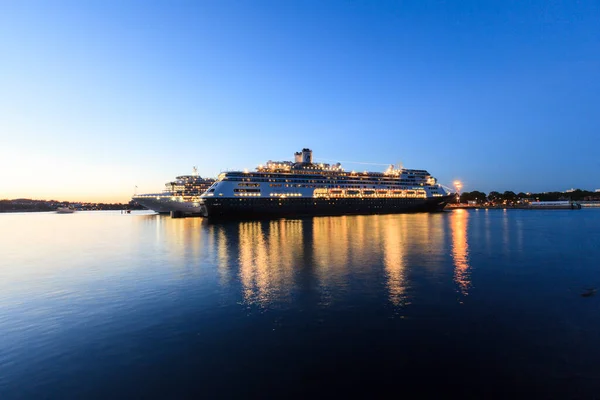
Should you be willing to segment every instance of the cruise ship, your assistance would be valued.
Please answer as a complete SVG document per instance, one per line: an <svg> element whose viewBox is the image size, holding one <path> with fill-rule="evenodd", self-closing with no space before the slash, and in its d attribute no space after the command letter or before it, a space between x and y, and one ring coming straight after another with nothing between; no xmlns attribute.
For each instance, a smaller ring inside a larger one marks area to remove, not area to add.
<svg viewBox="0 0 600 400"><path fill-rule="evenodd" d="M263 165L258 166L254 172L242 171L220 173L216 181L202 196L202 215L211 218L249 218L297 216L364 214L376 214L412 212L441 211L453 196L425 170L397 168L392 165L384 172L369 172L345 171L339 162L333 165L313 162L312 150L306 148L295 154L295 161L270 161Z"/></svg>
<svg viewBox="0 0 600 400"><path fill-rule="evenodd" d="M180 212L184 214L199 214L203 210L201 207L200 195L208 189L216 180L208 178L202 178L199 174L195 166L191 175L187 175L177 176L175 181L166 183L163 192L151 194L135 194L132 199L147 208L159 213L169 213L172 211Z"/></svg>

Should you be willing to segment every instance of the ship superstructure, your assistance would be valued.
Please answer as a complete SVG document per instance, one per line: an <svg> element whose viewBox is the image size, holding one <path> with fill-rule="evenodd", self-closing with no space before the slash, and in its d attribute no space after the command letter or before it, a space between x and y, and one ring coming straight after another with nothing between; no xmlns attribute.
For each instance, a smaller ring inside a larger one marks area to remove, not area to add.
<svg viewBox="0 0 600 400"><path fill-rule="evenodd" d="M313 162L312 151L306 148L296 153L294 161L270 161L258 167L253 172L237 171L221 173L215 183L201 196L204 208L202 212L205 216L217 218L242 218L289 216L394 213L413 211L441 211L453 195L445 189L425 170L397 168L392 165L384 172L369 172L345 171L339 162L333 165Z"/></svg>
<svg viewBox="0 0 600 400"><path fill-rule="evenodd" d="M172 211L180 211L186 214L197 214L201 211L200 206L200 197L216 180L208 178L202 178L199 174L195 166L191 175L187 175L177 176L174 181L167 182L163 191L159 193L141 194L137 194L132 197L135 201L147 208L159 213L169 213Z"/></svg>

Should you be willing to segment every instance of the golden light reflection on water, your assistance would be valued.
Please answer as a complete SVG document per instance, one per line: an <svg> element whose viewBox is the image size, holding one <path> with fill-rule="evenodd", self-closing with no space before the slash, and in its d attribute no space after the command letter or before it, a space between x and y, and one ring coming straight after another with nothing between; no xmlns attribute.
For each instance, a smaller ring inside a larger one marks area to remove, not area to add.
<svg viewBox="0 0 600 400"><path fill-rule="evenodd" d="M342 286L344 277L348 272L350 252L350 229L347 228L351 220L347 217L332 218L328 217L321 217L312 219L312 248L315 272L318 279L322 286L336 283ZM356 224L356 232L364 230L364 224Z"/></svg>
<svg viewBox="0 0 600 400"><path fill-rule="evenodd" d="M276 220L272 221L262 221L240 222L239 227L239 275L243 290L243 295L245 302L263 306L287 300L295 284L294 275L296 265L302 258L302 221L288 220Z"/></svg>
<svg viewBox="0 0 600 400"><path fill-rule="evenodd" d="M375 280L379 280L384 277L389 300L395 306L399 306L409 304L407 289L410 285L409 272L412 263L415 268L439 269L443 259L444 233L443 215L420 214L402 214L398 215L381 215L314 218L312 226L312 244L315 273L319 281L324 300L327 304L335 297L334 292L345 292L351 279L360 279L365 285L376 284Z"/></svg>
<svg viewBox="0 0 600 400"><path fill-rule="evenodd" d="M453 211L450 221L450 226L452 234L452 255L455 267L454 274L454 279L458 286L460 291L464 295L468 295L468 291L471 285L469 268L469 248L468 244L467 231L469 215L468 211L459 209Z"/></svg>
<svg viewBox="0 0 600 400"><path fill-rule="evenodd" d="M247 221L230 224L207 224L201 219L175 220L160 218L156 221L162 240L166 240L169 256L173 256L174 265L189 263L190 259L206 258L206 253L211 253L209 259L214 260L220 285L227 286L238 280L241 285L244 302L265 307L290 300L290 294L299 284L301 270L316 278L323 305L350 294L350 283L359 281L371 288L383 281L390 303L396 306L403 306L411 303L407 290L411 285L411 271L425 270L429 279L443 270L446 221L450 216L452 237L452 255L455 265L454 278L465 295L468 288L468 247L466 243L466 221L469 215L465 212L454 215L430 214L411 214L331 217L318 217L310 219L285 219L265 221Z"/></svg>
<svg viewBox="0 0 600 400"><path fill-rule="evenodd" d="M408 229L405 216L401 216L400 219L393 219L386 225L385 234L383 238L384 259L384 263L387 276L387 286L389 293L389 300L395 306L406 305L406 286L407 284L405 255L406 251L406 244Z"/></svg>
<svg viewBox="0 0 600 400"><path fill-rule="evenodd" d="M209 236L216 236L218 273L219 275L221 285L228 285L232 279L232 275L230 271L229 264L230 258L228 252L228 245L227 236L225 232L222 227L210 226L209 229L210 233L213 233Z"/></svg>
<svg viewBox="0 0 600 400"><path fill-rule="evenodd" d="M290 300L290 293L300 285L300 279L314 277L319 287L320 301L325 305L350 294L351 282L378 291L377 287L383 282L390 302L395 306L402 306L410 303L407 293L410 282L410 267L435 271L440 269L443 261L445 233L444 215L416 214L412 215L391 215L320 217L297 220L249 221L231 225L211 227L215 239L219 276L222 284L227 285L233 278L231 267L236 259L239 266L238 274L242 289L244 302L265 307Z"/></svg>

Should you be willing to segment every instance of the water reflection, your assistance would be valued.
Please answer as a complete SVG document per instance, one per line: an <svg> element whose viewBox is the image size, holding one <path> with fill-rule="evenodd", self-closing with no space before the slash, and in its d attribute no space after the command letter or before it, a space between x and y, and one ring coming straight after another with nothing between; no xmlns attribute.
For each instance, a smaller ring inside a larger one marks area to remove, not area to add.
<svg viewBox="0 0 600 400"><path fill-rule="evenodd" d="M502 223L503 241L503 250L505 254L508 254L510 246L510 239L509 234L510 236L509 221L508 216L507 209L503 209Z"/></svg>
<svg viewBox="0 0 600 400"><path fill-rule="evenodd" d="M450 226L452 234L452 255L455 267L454 272L454 279L458 286L460 291L464 295L468 295L468 290L471 285L469 267L469 248L467 238L467 231L469 215L469 212L465 210L454 210L450 222Z"/></svg>
<svg viewBox="0 0 600 400"><path fill-rule="evenodd" d="M198 274L202 272L200 265L204 257L215 247L213 235L206 235L203 228L205 221L198 218L172 219L168 216L154 215L144 220L140 220L138 224L138 237L144 237L146 224L154 223L154 238L146 237L136 243L145 249L149 247L154 251L143 258L152 257L161 260L169 265L172 271L176 271L177 277L184 278L191 274Z"/></svg>
<svg viewBox="0 0 600 400"><path fill-rule="evenodd" d="M557 376L566 376L582 397L592 397L598 374L595 342L600 333L595 300L583 300L574 289L597 278L599 213L595 210L566 213L489 210L477 212L459 211L435 214L340 217L213 224L203 220L104 213L0 215L0 333L0 398L19 397L35 398L108 397L116 382L120 393L179 398L189 393L208 397L227 388L242 388L221 397L243 397L281 381L281 391L303 385L307 379L338 371L331 381L336 383L364 377L351 361L358 359L388 381L386 373L409 376L431 375L433 381L462 382L469 393L485 393L489 387L505 388L507 392L540 393ZM472 383L463 378L484 359L498 368L497 378ZM527 387L506 387L506 377L520 377L517 383L535 382ZM455 300L468 292L471 301L461 307ZM210 377L200 385L197 377ZM322 389L310 386L306 392Z"/></svg>
<svg viewBox="0 0 600 400"><path fill-rule="evenodd" d="M312 219L312 228L311 249L313 254L314 268L315 273L321 288L321 293L326 297L324 300L327 304L331 299L331 290L335 289L340 290L344 290L347 285L348 268L350 267L350 254L352 250L349 245L356 239L350 237L352 230L348 229L348 224L357 221L352 217L341 217L337 218L327 217L320 217ZM364 224L360 223L355 224L356 229L355 234L360 236L359 232L364 232Z"/></svg>
<svg viewBox="0 0 600 400"><path fill-rule="evenodd" d="M228 252L228 244L227 235L222 227L211 225L208 227L210 234L211 238L216 236L217 256L217 265L220 282L221 285L226 286L230 283L232 279L232 275L230 271L229 265L230 259Z"/></svg>
<svg viewBox="0 0 600 400"><path fill-rule="evenodd" d="M228 285L237 275L240 284L244 303L268 307L283 302L289 302L294 291L303 290L314 281L318 288L318 303L329 307L333 302L352 296L352 287L358 285L363 288L369 287L372 293L380 292L383 283L389 302L395 306L402 306L410 303L407 293L410 283L410 269L441 270L443 263L445 233L445 215L415 214L411 215L390 215L323 217L295 220L249 221L231 224L208 226L215 240L219 276L222 285Z"/></svg>
<svg viewBox="0 0 600 400"><path fill-rule="evenodd" d="M296 303L295 299L308 293L311 299L325 306L351 299L362 293L373 299L381 296L393 306L404 306L412 302L411 289L416 282L441 277L451 283L450 273L465 295L470 285L467 237L466 232L469 216L467 212L451 213L324 217L214 224L200 218L173 219L157 215L81 214L68 219L53 215L36 217L57 220L48 231L38 231L34 243L38 251L30 254L24 251L17 254L18 247L28 242L22 238L30 234L30 224L16 224L11 228L15 239L4 259L9 263L28 262L39 269L40 279L47 270L43 268L44 260L51 254L57 265L71 269L68 276L86 279L90 273L105 273L109 270L134 275L154 269L156 282L145 282L149 286L156 283L162 285L171 280L181 283L200 276L200 284L209 287L214 281L225 296L238 295L244 304L272 307ZM19 268L4 268L0 276L24 275ZM69 257L68 247L78 247L78 258ZM450 272L447 255L451 252L455 267ZM64 234L52 240L53 231L58 229ZM74 236L73 232L85 231L85 235ZM446 242L451 237L451 247Z"/></svg>
<svg viewBox="0 0 600 400"><path fill-rule="evenodd" d="M243 303L268 308L290 304L297 291L312 290L311 285L316 284L317 301L324 306L330 306L335 302L353 297L353 288L367 289L372 294L385 290L388 301L394 306L405 306L413 302L409 290L416 276L428 278L446 276L445 261L449 250L454 264L452 275L462 294L467 295L470 287L469 248L467 241L468 211L456 211L452 213L324 217L262 221L246 221L235 223L211 224L202 219L184 219L156 218L156 246L166 245L162 250L169 264L185 271L195 265L206 265L207 260L215 264L215 276L221 287L241 293ZM447 237L451 237L450 250L446 245Z"/></svg>
<svg viewBox="0 0 600 400"><path fill-rule="evenodd" d="M408 231L406 221L406 216L403 216L398 219L391 220L386 226L386 233L383 240L384 258L385 269L387 276L387 286L389 293L389 300L395 306L406 305L406 262L405 258L407 235Z"/></svg>
<svg viewBox="0 0 600 400"><path fill-rule="evenodd" d="M272 221L255 221L239 223L239 275L242 286L244 301L251 304L255 304L263 306L272 305L276 302L287 301L290 293L294 287L294 269L302 259L302 221L296 220L274 220Z"/></svg>

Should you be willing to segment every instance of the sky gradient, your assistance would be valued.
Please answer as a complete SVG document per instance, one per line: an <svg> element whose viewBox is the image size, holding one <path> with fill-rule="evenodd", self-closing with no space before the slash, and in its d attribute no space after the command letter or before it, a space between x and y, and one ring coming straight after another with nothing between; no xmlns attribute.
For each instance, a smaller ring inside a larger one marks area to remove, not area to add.
<svg viewBox="0 0 600 400"><path fill-rule="evenodd" d="M250 169L269 160L288 160L303 147L311 147L317 160L340 160L348 170L383 170L386 166L354 164L348 162L401 163L408 168L426 169L448 186L456 179L464 181L464 190L562 191L572 187L593 190L600 187L600 2L596 1L275 1L23 1L0 2L0 198L20 197L91 201L129 201L137 184L139 193L161 191L165 182L198 166L201 175L209 177L228 169Z"/></svg>

